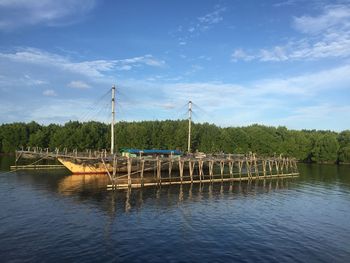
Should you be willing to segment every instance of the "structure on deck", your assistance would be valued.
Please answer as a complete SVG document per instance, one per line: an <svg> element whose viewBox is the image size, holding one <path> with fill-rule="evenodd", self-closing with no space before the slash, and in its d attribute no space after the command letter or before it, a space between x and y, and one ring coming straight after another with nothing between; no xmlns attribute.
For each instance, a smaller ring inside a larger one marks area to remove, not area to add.
<svg viewBox="0 0 350 263"><path fill-rule="evenodd" d="M122 148L120 151L121 155L125 157L158 157L156 156L163 157L179 157L183 154L181 151L177 150L171 150L151 149L146 149L140 150L142 149L136 149Z"/></svg>

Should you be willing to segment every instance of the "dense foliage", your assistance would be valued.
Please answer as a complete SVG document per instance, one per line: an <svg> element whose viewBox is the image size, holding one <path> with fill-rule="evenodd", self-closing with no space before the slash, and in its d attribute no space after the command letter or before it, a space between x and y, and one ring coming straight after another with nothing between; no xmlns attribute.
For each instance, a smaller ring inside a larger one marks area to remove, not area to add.
<svg viewBox="0 0 350 263"><path fill-rule="evenodd" d="M288 156L293 156L302 161L317 162L341 162L350 163L350 130L338 133L330 131L302 130L303 131L289 130L284 127L270 127L259 125L253 125L245 127L235 127L221 128L209 123L198 124L194 123L192 131L192 149L209 153L215 152L240 153L255 152L262 155L270 155L282 153ZM87 122L83 123L72 121L63 125L51 124L45 127L34 122L28 123L1 124L0 129L0 152L12 152L20 147L35 146L52 149L63 148L83 150L88 149L102 149L109 148L110 128L107 124L96 122ZM187 136L188 130L187 121L176 120L160 121L120 122L116 124L116 143L118 148L127 147L142 148L179 149L185 151L187 147Z"/></svg>

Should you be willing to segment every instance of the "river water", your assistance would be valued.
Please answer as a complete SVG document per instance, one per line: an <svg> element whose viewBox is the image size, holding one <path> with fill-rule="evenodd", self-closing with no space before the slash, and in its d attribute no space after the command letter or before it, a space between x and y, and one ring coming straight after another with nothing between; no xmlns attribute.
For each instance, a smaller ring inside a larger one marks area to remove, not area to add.
<svg viewBox="0 0 350 263"><path fill-rule="evenodd" d="M158 188L153 187L129 191L107 191L105 186L107 182L105 176L71 176L67 170L45 171L23 171L0 175L0 262L182 262L350 262L350 166L320 165L311 165L299 164L300 177L275 181L263 180L249 183L189 185L183 186L176 185ZM6 171L13 160L8 157L0 157L1 172Z"/></svg>

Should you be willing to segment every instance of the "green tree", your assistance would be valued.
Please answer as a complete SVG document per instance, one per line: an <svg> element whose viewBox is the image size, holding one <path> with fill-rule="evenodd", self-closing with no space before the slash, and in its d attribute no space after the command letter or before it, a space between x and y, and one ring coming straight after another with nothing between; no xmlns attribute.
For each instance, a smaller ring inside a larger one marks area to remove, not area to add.
<svg viewBox="0 0 350 263"><path fill-rule="evenodd" d="M321 162L336 162L338 158L339 143L338 142L335 135L330 133L328 134L324 134L318 135L311 153L312 155L312 161Z"/></svg>

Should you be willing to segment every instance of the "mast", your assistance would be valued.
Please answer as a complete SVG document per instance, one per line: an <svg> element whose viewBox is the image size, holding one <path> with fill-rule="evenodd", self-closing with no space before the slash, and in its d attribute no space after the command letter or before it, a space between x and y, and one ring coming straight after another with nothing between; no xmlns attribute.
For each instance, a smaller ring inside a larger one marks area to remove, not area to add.
<svg viewBox="0 0 350 263"><path fill-rule="evenodd" d="M111 154L114 154L114 133L115 117L115 85L113 85L112 88L112 114L111 131Z"/></svg>
<svg viewBox="0 0 350 263"><path fill-rule="evenodd" d="M192 114L192 101L189 101L188 106L188 111L189 115L188 122L188 148L187 150L189 154L191 150L191 130Z"/></svg>

